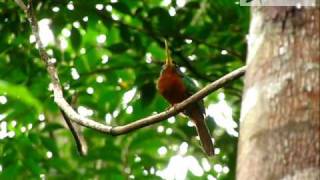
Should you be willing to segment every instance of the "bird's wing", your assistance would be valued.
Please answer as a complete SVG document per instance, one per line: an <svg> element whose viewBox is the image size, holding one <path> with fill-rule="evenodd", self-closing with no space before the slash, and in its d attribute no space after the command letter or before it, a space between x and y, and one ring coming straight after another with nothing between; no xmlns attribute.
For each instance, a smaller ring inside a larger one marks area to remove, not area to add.
<svg viewBox="0 0 320 180"><path fill-rule="evenodd" d="M197 86L196 85L192 79L184 75L183 74L177 67L177 71L181 78L190 96L197 92L198 90ZM198 105L201 110L201 111L204 115L205 113L204 103L203 100L201 100L197 102Z"/></svg>

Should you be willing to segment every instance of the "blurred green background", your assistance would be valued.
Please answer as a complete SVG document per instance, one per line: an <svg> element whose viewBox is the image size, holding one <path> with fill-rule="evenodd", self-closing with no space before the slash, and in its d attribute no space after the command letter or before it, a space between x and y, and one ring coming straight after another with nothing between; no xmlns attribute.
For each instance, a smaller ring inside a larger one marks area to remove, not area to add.
<svg viewBox="0 0 320 180"><path fill-rule="evenodd" d="M144 0L140 1L124 0L99 1L95 0L66 1L62 0L42 1L34 0L35 13L39 22L41 39L45 45L48 53L54 58L67 100L76 97L74 104L79 113L105 123L113 125L122 125L167 109L168 103L157 93L155 84L165 57L163 39L167 38L174 60L184 73L195 80L202 87L244 64L246 51L246 38L249 20L249 8L240 7L238 1L218 0ZM82 158L77 151L74 140L53 100L49 79L44 64L40 59L26 16L13 0L0 0L0 171L0 179L211 179L234 179L235 174L238 128L242 89L241 79L235 81L205 98L209 127L214 138L216 155L208 159L202 151L194 128L187 118L180 115L163 122L123 135L115 137L103 134L83 127L83 133L89 148L88 155Z"/></svg>

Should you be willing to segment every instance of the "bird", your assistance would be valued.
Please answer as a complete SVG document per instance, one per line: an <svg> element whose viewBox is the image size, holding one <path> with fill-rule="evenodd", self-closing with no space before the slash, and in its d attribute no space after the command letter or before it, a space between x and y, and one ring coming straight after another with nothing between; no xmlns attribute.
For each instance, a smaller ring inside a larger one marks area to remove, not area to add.
<svg viewBox="0 0 320 180"><path fill-rule="evenodd" d="M165 63L162 67L160 75L157 82L157 88L160 94L174 107L178 103L186 99L192 95L197 91L197 87L195 83L188 77L183 74L180 70L178 66L174 63L171 57L170 50L169 50L167 41L165 39L165 48L166 56ZM183 113L191 119L195 126L201 142L203 149L208 156L214 155L214 149L210 134L205 121L205 110L203 100L198 101L193 103L187 106Z"/></svg>

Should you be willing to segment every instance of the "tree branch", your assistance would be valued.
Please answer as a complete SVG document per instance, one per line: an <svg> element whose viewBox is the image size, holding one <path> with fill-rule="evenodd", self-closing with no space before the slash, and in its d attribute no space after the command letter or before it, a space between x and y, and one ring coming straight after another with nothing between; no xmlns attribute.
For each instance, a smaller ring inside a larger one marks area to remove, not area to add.
<svg viewBox="0 0 320 180"><path fill-rule="evenodd" d="M39 35L38 25L32 9L32 0L29 0L29 6L26 12L28 18L32 29L32 33L35 35L41 59L45 62L49 76L50 76L52 87L53 87L54 101L65 114L67 117L76 123L89 128L105 133L113 135L118 135L125 134L138 129L157 123L177 114L182 111L190 104L198 101L214 91L222 87L229 82L240 77L244 74L246 70L246 66L239 68L217 80L211 83L187 99L182 102L177 104L174 108L172 107L168 110L155 115L150 116L122 126L118 126L114 127L100 123L89 118L84 117L78 114L68 103L63 96L63 92L60 83L56 68L55 69L54 61L51 61L49 55L47 54L41 41ZM23 4L22 0L16 0L17 4Z"/></svg>
<svg viewBox="0 0 320 180"><path fill-rule="evenodd" d="M69 118L64 111L60 108L60 111L65 121L71 132L73 137L74 137L76 144L77 149L80 155L85 156L86 156L88 151L88 147L86 141L84 137L78 124L74 124ZM77 97L73 96L70 104L71 104L72 108L75 105Z"/></svg>
<svg viewBox="0 0 320 180"><path fill-rule="evenodd" d="M246 66L242 66L244 67L239 68L217 80L211 83L196 93L180 103L176 104L175 106L164 112L144 118L128 124L126 125L121 126L113 127L110 132L112 135L116 135L125 134L137 129L159 122L177 114L185 109L188 105L200 100L216 90L222 87L227 84L227 83L240 77L244 74L246 70Z"/></svg>

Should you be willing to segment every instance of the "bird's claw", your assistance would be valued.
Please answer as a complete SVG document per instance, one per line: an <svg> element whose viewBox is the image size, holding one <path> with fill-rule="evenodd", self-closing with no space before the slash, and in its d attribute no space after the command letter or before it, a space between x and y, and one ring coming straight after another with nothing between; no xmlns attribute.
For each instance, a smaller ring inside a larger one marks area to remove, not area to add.
<svg viewBox="0 0 320 180"><path fill-rule="evenodd" d="M177 104L173 104L171 107L175 110L177 109Z"/></svg>
<svg viewBox="0 0 320 180"><path fill-rule="evenodd" d="M166 109L166 111L169 111L172 107L175 111L176 109L177 104L172 104L171 106Z"/></svg>

